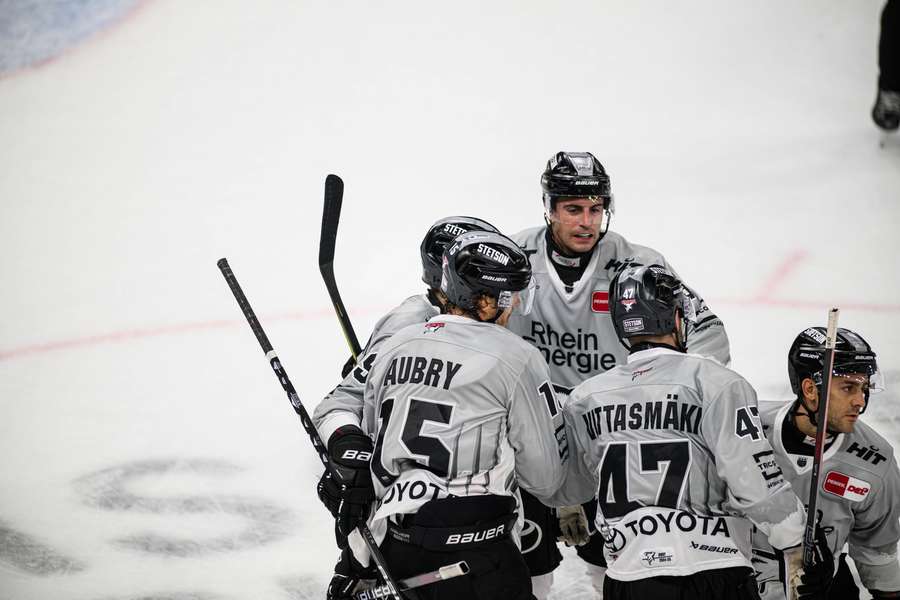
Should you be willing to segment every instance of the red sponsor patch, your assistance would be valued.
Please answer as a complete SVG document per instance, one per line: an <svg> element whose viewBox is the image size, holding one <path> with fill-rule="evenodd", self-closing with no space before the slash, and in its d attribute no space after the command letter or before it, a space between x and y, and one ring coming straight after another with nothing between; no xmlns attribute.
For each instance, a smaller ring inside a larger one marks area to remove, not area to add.
<svg viewBox="0 0 900 600"><path fill-rule="evenodd" d="M425 324L426 332L433 332L437 331L445 326L445 322L430 322Z"/></svg>
<svg viewBox="0 0 900 600"><path fill-rule="evenodd" d="M826 476L823 486L823 489L828 492L842 497L846 491L849 480L848 476L838 472L830 471Z"/></svg>
<svg viewBox="0 0 900 600"><path fill-rule="evenodd" d="M859 502L865 499L871 488L870 484L866 481L846 475L836 471L829 471L826 476L822 486L824 491L854 502Z"/></svg>
<svg viewBox="0 0 900 600"><path fill-rule="evenodd" d="M609 313L609 296L608 291L594 291L592 294L592 299L591 308L593 312L602 313Z"/></svg>

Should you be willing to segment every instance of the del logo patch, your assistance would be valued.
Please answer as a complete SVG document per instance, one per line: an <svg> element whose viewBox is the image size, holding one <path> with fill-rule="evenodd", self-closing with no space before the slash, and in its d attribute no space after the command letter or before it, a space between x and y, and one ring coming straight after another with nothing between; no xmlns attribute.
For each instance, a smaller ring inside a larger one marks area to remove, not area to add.
<svg viewBox="0 0 900 600"><path fill-rule="evenodd" d="M863 501L870 491L870 484L860 479L854 478L836 471L829 471L825 477L823 484L823 490L834 495L856 502Z"/></svg>
<svg viewBox="0 0 900 600"><path fill-rule="evenodd" d="M593 312L600 313L609 313L609 296L608 291L593 291L592 296L591 308Z"/></svg>

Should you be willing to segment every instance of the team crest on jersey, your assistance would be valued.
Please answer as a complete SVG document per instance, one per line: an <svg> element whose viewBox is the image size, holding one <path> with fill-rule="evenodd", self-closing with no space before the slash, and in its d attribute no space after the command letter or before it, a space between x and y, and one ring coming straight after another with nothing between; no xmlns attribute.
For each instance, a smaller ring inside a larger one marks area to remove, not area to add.
<svg viewBox="0 0 900 600"><path fill-rule="evenodd" d="M638 377L652 370L653 368L654 367L649 367L649 368L641 370L637 370L633 372L632 377L632 381L633 381Z"/></svg>
<svg viewBox="0 0 900 600"><path fill-rule="evenodd" d="M594 313L609 313L609 295L608 291L595 290L592 294L591 308Z"/></svg>
<svg viewBox="0 0 900 600"><path fill-rule="evenodd" d="M823 490L834 495L856 502L864 500L870 491L871 487L869 483L860 479L852 477L837 471L829 471L825 477L823 485Z"/></svg>

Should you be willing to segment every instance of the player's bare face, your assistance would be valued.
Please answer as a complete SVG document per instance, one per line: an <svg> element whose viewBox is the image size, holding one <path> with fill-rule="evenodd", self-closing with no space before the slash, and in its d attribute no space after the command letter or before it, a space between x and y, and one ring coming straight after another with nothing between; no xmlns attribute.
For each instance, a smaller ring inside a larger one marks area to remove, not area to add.
<svg viewBox="0 0 900 600"><path fill-rule="evenodd" d="M550 213L551 231L555 242L564 251L571 254L576 254L590 251L597 243L602 225L604 212L602 200L587 198L569 198L557 200L554 210Z"/></svg>
<svg viewBox="0 0 900 600"><path fill-rule="evenodd" d="M852 432L861 412L865 407L865 394L868 384L868 377L863 374L851 374L832 377L828 411L828 426L831 431L846 433Z"/></svg>

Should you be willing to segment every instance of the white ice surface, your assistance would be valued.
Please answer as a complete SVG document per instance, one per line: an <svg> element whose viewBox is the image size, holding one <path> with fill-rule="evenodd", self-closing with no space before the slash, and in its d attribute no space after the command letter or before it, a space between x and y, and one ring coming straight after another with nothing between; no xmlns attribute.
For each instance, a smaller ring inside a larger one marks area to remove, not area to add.
<svg viewBox="0 0 900 600"><path fill-rule="evenodd" d="M314 496L318 460L214 263L226 255L309 409L335 384L347 352L315 265L324 175L342 175L347 187L336 261L339 285L361 339L382 312L420 288L417 246L428 224L447 214L476 214L511 232L542 222L538 174L556 149L592 150L610 171L619 209L612 227L634 241L660 249L724 320L732 341L734 364L768 398L787 393L785 350L798 330L824 321L827 306L842 306L841 324L865 334L896 387L900 340L900 141L891 137L883 149L868 114L875 94L879 0L555 2L266 2L149 0L124 23L47 64L0 78L0 449L0 600L319 598L335 558L330 520ZM897 440L895 393L879 396L867 420ZM565 562L557 598L577 596L576 561Z"/></svg>

